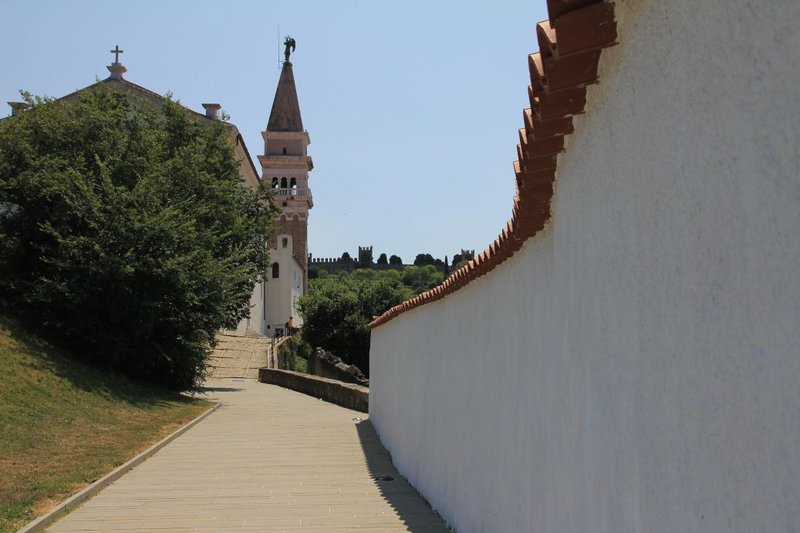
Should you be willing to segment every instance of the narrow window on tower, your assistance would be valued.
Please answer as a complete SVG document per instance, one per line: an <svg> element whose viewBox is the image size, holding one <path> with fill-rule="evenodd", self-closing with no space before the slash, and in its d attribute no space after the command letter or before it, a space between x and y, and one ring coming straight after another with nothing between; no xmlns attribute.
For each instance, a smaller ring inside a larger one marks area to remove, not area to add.
<svg viewBox="0 0 800 533"><path fill-rule="evenodd" d="M283 155L287 155L287 148L285 147L283 147L282 151Z"/></svg>
<svg viewBox="0 0 800 533"><path fill-rule="evenodd" d="M272 188L278 188L278 179L277 177L273 177L272 180Z"/></svg>
<svg viewBox="0 0 800 533"><path fill-rule="evenodd" d="M285 248L283 249L288 248L288 239L287 237L283 237L282 240L282 247Z"/></svg>
<svg viewBox="0 0 800 533"><path fill-rule="evenodd" d="M281 188L285 189L286 187L287 189L287 179L286 177L282 177L281 180Z"/></svg>
<svg viewBox="0 0 800 533"><path fill-rule="evenodd" d="M295 189L297 188L297 184L296 179L297 178L294 177L290 178L290 188Z"/></svg>
<svg viewBox="0 0 800 533"><path fill-rule="evenodd" d="M272 264L272 279L279 278L279 264L276 262Z"/></svg>

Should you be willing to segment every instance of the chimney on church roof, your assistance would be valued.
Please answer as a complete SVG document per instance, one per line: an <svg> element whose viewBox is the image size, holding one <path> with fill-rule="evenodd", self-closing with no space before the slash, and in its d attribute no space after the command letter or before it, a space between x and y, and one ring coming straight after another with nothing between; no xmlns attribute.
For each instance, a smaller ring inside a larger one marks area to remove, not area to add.
<svg viewBox="0 0 800 533"><path fill-rule="evenodd" d="M11 109L11 116L14 116L28 108L28 105L26 102L7 102Z"/></svg>
<svg viewBox="0 0 800 533"><path fill-rule="evenodd" d="M208 118L214 119L218 119L218 112L222 106L217 103L205 103L201 104L204 108L206 113L205 113Z"/></svg>

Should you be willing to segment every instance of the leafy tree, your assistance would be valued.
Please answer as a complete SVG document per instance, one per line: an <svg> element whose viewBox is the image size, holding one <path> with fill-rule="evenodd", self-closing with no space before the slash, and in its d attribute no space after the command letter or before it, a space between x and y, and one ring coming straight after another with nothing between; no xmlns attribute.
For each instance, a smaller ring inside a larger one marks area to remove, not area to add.
<svg viewBox="0 0 800 533"><path fill-rule="evenodd" d="M403 284L412 289L415 294L419 294L425 291L433 288L440 284L444 279L444 274L438 271L434 265L426 265L424 266L408 266L403 270L402 279Z"/></svg>
<svg viewBox="0 0 800 533"><path fill-rule="evenodd" d="M394 269L389 269L387 270L382 270L378 271L379 273L379 279L385 280L394 283L402 283L401 275L401 271Z"/></svg>
<svg viewBox="0 0 800 533"><path fill-rule="evenodd" d="M179 390L195 386L202 378L215 333L221 328L231 327L248 314L248 299L266 261L266 237L273 214L267 189L251 190L243 186L231 143L222 123L190 116L183 107L165 98L162 105L133 100L122 92L100 85L70 101L26 98L31 109L0 122L0 206L7 206L0 218L0 302L43 327L52 339L88 360Z"/></svg>
<svg viewBox="0 0 800 533"><path fill-rule="evenodd" d="M344 262L349 262L353 260L348 252L344 252L341 257L341 260Z"/></svg>
<svg viewBox="0 0 800 533"><path fill-rule="evenodd" d="M413 266L420 266L431 265L435 264L435 259L429 254L418 254L415 259Z"/></svg>
<svg viewBox="0 0 800 533"><path fill-rule="evenodd" d="M468 256L463 256L460 254L455 254L452 261L452 265L449 272L454 272L468 263L470 260Z"/></svg>
<svg viewBox="0 0 800 533"><path fill-rule="evenodd" d="M382 265L387 265L388 263L387 256L385 253L381 253L377 261L377 264Z"/></svg>
<svg viewBox="0 0 800 533"><path fill-rule="evenodd" d="M379 276L379 272L373 269L364 268L353 271L349 276L353 279L362 280L366 281L369 280L376 280Z"/></svg>
<svg viewBox="0 0 800 533"><path fill-rule="evenodd" d="M310 293L299 300L299 307L304 323L301 333L304 340L314 347L321 347L340 357L346 362L358 366L365 374L369 375L369 356L370 334L368 326L373 317L381 314L391 307L404 301L413 295L399 280L378 276L374 279L368 279L363 273L369 269L361 269L353 274L314 280L310 284Z"/></svg>
<svg viewBox="0 0 800 533"><path fill-rule="evenodd" d="M403 263L402 259L398 256L396 255L392 255L389 259L389 264L392 265L402 265Z"/></svg>

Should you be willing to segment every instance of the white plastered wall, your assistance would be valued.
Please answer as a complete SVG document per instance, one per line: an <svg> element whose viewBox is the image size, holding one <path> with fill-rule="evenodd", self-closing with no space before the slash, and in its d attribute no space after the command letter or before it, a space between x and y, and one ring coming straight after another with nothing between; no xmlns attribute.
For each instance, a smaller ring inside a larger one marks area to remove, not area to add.
<svg viewBox="0 0 800 533"><path fill-rule="evenodd" d="M302 319L297 311L296 302L302 296L303 270L294 255L292 235L286 234L278 234L276 240L278 248L269 250L270 262L279 264L279 278L271 278L271 268L267 275L267 303L266 324L270 326L266 333L268 336L272 336L276 327L283 328L288 319L292 316L293 327L302 327ZM285 238L286 246L282 246Z"/></svg>
<svg viewBox="0 0 800 533"><path fill-rule="evenodd" d="M710 532L800 531L800 109L797 93L800 82L800 9L795 2L771 3L739 1L669 2L641 0L616 3L620 44L602 53L599 85L588 90L587 114L575 119L575 131L560 159L550 224L510 260L453 295L398 316L372 331L370 418L399 469L459 532Z"/></svg>
<svg viewBox="0 0 800 533"><path fill-rule="evenodd" d="M226 330L225 333L243 336L249 331L255 331L267 335L265 316L265 289L262 281L258 281L255 285L249 300L250 317L240 320L235 330ZM231 125L230 135L231 141L234 145L235 155L240 165L240 171L244 186L255 190L259 185L259 179L242 139L238 135L238 129Z"/></svg>

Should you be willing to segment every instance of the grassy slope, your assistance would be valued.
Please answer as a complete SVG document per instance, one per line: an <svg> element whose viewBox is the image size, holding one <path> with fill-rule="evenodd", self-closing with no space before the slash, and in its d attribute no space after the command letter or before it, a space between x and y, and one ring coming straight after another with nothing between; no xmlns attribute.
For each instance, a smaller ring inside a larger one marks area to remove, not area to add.
<svg viewBox="0 0 800 533"><path fill-rule="evenodd" d="M208 402L192 399L133 382L118 375L96 369L70 359L7 319L0 317L0 532L14 531L52 506L124 462L210 407Z"/></svg>

